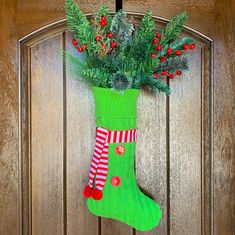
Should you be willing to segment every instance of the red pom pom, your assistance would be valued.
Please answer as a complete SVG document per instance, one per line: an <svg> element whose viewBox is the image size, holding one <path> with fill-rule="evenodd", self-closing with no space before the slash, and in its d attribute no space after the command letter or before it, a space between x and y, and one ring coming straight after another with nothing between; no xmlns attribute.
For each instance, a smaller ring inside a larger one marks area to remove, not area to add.
<svg viewBox="0 0 235 235"><path fill-rule="evenodd" d="M172 48L168 48L167 50L167 54L171 54L172 52Z"/></svg>
<svg viewBox="0 0 235 235"><path fill-rule="evenodd" d="M104 27L107 25L107 22L105 21L101 21L100 24L103 28Z"/></svg>
<svg viewBox="0 0 235 235"><path fill-rule="evenodd" d="M161 38L162 34L161 36L161 33L156 33L156 38Z"/></svg>
<svg viewBox="0 0 235 235"><path fill-rule="evenodd" d="M189 48L191 49L191 50L196 48L196 45L194 44L190 44Z"/></svg>
<svg viewBox="0 0 235 235"><path fill-rule="evenodd" d="M102 191L96 188L94 188L92 192L92 195L91 195L94 200L101 200L102 198Z"/></svg>
<svg viewBox="0 0 235 235"><path fill-rule="evenodd" d="M109 32L107 36L109 36L107 37L111 39L113 37L113 33L111 32Z"/></svg>
<svg viewBox="0 0 235 235"><path fill-rule="evenodd" d="M153 43L154 45L158 44L158 39L154 38L156 39L153 39Z"/></svg>
<svg viewBox="0 0 235 235"><path fill-rule="evenodd" d="M155 73L154 75L153 73L153 77L157 79L159 76L159 75Z"/></svg>
<svg viewBox="0 0 235 235"><path fill-rule="evenodd" d="M96 41L100 41L101 40L101 36L97 35L95 38Z"/></svg>
<svg viewBox="0 0 235 235"><path fill-rule="evenodd" d="M161 75L162 74L164 76L165 76L169 73L166 71L162 71Z"/></svg>
<svg viewBox="0 0 235 235"><path fill-rule="evenodd" d="M171 79L175 78L174 77L174 74L170 74L167 76Z"/></svg>
<svg viewBox="0 0 235 235"><path fill-rule="evenodd" d="M180 76L182 73L182 71L181 70L177 70L176 73L176 75Z"/></svg>
<svg viewBox="0 0 235 235"><path fill-rule="evenodd" d="M107 21L107 17L105 16L101 16L100 20L103 21Z"/></svg>
<svg viewBox="0 0 235 235"><path fill-rule="evenodd" d="M164 56L160 58L161 63L162 62L165 62L166 60L166 56Z"/></svg>
<svg viewBox="0 0 235 235"><path fill-rule="evenodd" d="M189 45L188 44L184 44L183 48L185 49L183 50L188 50L189 49Z"/></svg>
<svg viewBox="0 0 235 235"><path fill-rule="evenodd" d="M112 42L111 44L111 48L113 48L117 47L117 42Z"/></svg>
<svg viewBox="0 0 235 235"><path fill-rule="evenodd" d="M151 53L151 58L155 58L156 56L156 54L155 53Z"/></svg>
<svg viewBox="0 0 235 235"><path fill-rule="evenodd" d="M91 188L88 184L84 189L83 194L85 198L87 198L91 197L93 188Z"/></svg>
<svg viewBox="0 0 235 235"><path fill-rule="evenodd" d="M73 45L76 46L78 45L78 43L76 39L73 39L72 42Z"/></svg>
<svg viewBox="0 0 235 235"><path fill-rule="evenodd" d="M162 47L163 46L160 45L156 46L156 50L160 51L161 49L162 51Z"/></svg>
<svg viewBox="0 0 235 235"><path fill-rule="evenodd" d="M84 50L80 47L78 47L77 50L78 52L82 52Z"/></svg>
<svg viewBox="0 0 235 235"><path fill-rule="evenodd" d="M177 55L181 55L181 51L180 50L176 50L175 53Z"/></svg>

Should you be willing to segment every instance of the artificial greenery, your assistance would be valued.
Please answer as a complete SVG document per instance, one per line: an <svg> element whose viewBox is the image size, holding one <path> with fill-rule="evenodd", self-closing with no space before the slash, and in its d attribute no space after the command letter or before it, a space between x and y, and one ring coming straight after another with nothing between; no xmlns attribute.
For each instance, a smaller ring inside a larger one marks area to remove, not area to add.
<svg viewBox="0 0 235 235"><path fill-rule="evenodd" d="M73 44L81 55L73 55L69 52L65 52L66 59L74 66L76 74L84 78L89 83L95 86L107 88L111 88L122 91L128 88L132 88L139 89L143 86L147 86L155 93L161 91L168 95L170 94L170 89L165 81L167 77L172 78L176 75L180 75L182 70L187 70L189 66L185 52L189 49L193 49L195 46L193 39L185 37L181 38L179 35L187 18L186 12L172 18L169 22L160 32L156 32L155 23L151 12L149 10L143 17L138 28L134 32L134 26L124 11L120 10L112 17L108 8L106 5L102 5L90 24L86 17L72 0L66 0L66 13L68 26L70 30L74 32Z"/></svg>

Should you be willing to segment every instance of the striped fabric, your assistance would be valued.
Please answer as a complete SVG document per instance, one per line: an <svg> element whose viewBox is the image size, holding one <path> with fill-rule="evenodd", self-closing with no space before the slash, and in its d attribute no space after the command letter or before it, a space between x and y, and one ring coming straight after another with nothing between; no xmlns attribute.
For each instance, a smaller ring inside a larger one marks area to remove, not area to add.
<svg viewBox="0 0 235 235"><path fill-rule="evenodd" d="M89 179L88 183L89 187L93 188L94 184L94 180L96 177L96 188L101 191L102 191L106 181L108 170L108 151L109 143L118 143L135 142L136 140L136 129L129 130L115 131L108 130L101 127L97 127L96 130L96 140L93 158L91 162L89 174Z"/></svg>

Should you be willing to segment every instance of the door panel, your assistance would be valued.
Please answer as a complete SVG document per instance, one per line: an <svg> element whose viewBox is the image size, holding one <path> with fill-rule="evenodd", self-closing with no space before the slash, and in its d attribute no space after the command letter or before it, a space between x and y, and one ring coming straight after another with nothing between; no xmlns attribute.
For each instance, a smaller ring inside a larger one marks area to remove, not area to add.
<svg viewBox="0 0 235 235"><path fill-rule="evenodd" d="M95 127L94 105L90 87L82 82L81 78L77 77L62 58L59 52L63 47L77 54L70 44L73 35L65 30L65 22L61 22L31 36L21 42L22 54L22 71L29 71L21 78L25 81L24 94L31 99L24 102L23 113L28 112L29 118L26 123L31 138L25 147L31 150L22 153L28 170L28 175L23 180L29 179L29 187L24 187L22 193L28 194L30 198L23 198L24 205L29 205L28 215L33 221L23 221L25 226L37 234L45 234L46 230L53 234L59 234L64 232L70 234L99 234L119 234L128 235L141 233L117 221L95 217L89 213L82 195L82 190L86 181L94 143ZM203 121L210 119L209 113L202 113L202 107L206 106L210 111L210 103L203 103L210 99L208 91L211 87L203 90L204 84L211 79L209 72L205 75L204 71L209 71L211 56L204 57L204 53L211 51L211 42L186 28L184 34L195 38L198 46L194 54L190 54L191 70L181 78L172 82L173 94L169 98L162 94L154 96L147 91L143 91L138 101L138 141L136 153L136 173L138 182L143 191L159 203L163 210L164 216L160 226L145 234L165 234L169 233L178 234L201 234L202 228L202 214L205 215L204 206L210 208L209 204L204 205L203 190L209 191L211 180L204 181L203 167L211 169L210 161L204 157L202 143L206 142L208 147L211 139L204 139L202 127L209 126ZM156 23L159 27L165 24L164 20L156 18ZM133 15L135 24L138 25L141 15Z"/></svg>
<svg viewBox="0 0 235 235"><path fill-rule="evenodd" d="M181 78L170 83L174 91L172 95L169 99L170 110L169 119L169 124L170 166L170 188L169 192L170 196L170 225L172 234L176 235L185 234L201 234L202 194L202 187L208 187L208 185L203 185L202 178L204 176L202 173L202 163L204 160L202 154L202 144L203 138L202 133L202 109L201 107L204 101L202 99L201 84L203 83L202 70L204 66L201 55L203 53L203 49L199 45L193 53L190 53L190 70Z"/></svg>
<svg viewBox="0 0 235 235"><path fill-rule="evenodd" d="M63 234L63 200L65 199L63 196L63 145L63 82L63 62L61 56L57 53L62 47L62 33L41 42L31 47L30 52L30 71L31 75L30 88L30 112L31 135L30 147L31 151L30 158L30 187L31 200L32 234Z"/></svg>
<svg viewBox="0 0 235 235"><path fill-rule="evenodd" d="M86 204L82 194L84 186L87 182L87 178L93 149L91 148L94 144L95 126L95 119L94 106L90 89L87 84L81 82L77 82L76 79L79 79L73 72L68 69L68 65L66 63L66 68L64 79L65 80L66 92L65 96L66 98L66 121L66 159L65 159L67 167L66 167L67 197L67 224L68 234L91 234L98 235L100 220L96 217L91 215L86 206ZM66 50L71 50L71 45L72 35L66 32L64 35L64 42Z"/></svg>
<svg viewBox="0 0 235 235"><path fill-rule="evenodd" d="M184 28L184 34L196 38L197 44L196 57L191 56L191 70L180 79L175 79L171 85L175 92L168 98L163 95L152 96L144 90L138 100L138 142L136 152L136 173L138 182L142 190L160 204L164 214L163 220L158 228L146 233L138 232L123 224L113 220L97 218L90 214L86 207L81 191L86 181L94 141L95 127L93 99L89 88L85 83L73 81L74 74L68 72L66 63L61 59L60 52L61 48L68 48L71 37L64 20L64 1L10 1L2 0L0 11L1 20L0 49L0 97L1 103L0 112L0 234L8 235L17 234L53 234L116 235L196 234L234 235L235 227L235 157L235 129L234 112L235 108L234 69L234 19L235 5L233 0L205 1L157 1L127 0L123 1L123 8L128 11L143 12L150 8L154 14L163 18L156 18L157 27L162 27L166 22L164 18L169 18L185 10L190 14L188 25L194 29ZM86 12L97 11L101 1L78 1L82 10ZM115 7L115 1L106 1L113 12ZM134 15L133 21L138 25L140 13ZM37 29L54 22L58 22L40 30ZM18 58L17 55L17 40L20 40ZM17 78L17 67L19 67L19 78ZM16 88L19 79L19 89Z"/></svg>

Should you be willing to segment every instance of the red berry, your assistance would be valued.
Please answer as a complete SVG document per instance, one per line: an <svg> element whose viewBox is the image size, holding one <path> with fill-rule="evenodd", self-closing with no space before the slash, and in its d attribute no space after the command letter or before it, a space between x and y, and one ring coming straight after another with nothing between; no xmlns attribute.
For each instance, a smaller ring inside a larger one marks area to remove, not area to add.
<svg viewBox="0 0 235 235"><path fill-rule="evenodd" d="M101 21L100 24L103 28L104 27L107 25L107 22L105 21Z"/></svg>
<svg viewBox="0 0 235 235"><path fill-rule="evenodd" d="M156 46L156 50L160 51L161 49L162 51L162 47L163 46L160 45Z"/></svg>
<svg viewBox="0 0 235 235"><path fill-rule="evenodd" d="M176 75L180 76L182 73L182 71L181 70L177 70L176 73Z"/></svg>
<svg viewBox="0 0 235 235"><path fill-rule="evenodd" d="M104 50L106 47L105 43L102 42L101 45L101 46Z"/></svg>
<svg viewBox="0 0 235 235"><path fill-rule="evenodd" d="M156 33L156 38L161 38L162 34L161 36L161 33Z"/></svg>
<svg viewBox="0 0 235 235"><path fill-rule="evenodd" d="M173 79L175 75L174 74L170 74L167 76L171 79Z"/></svg>
<svg viewBox="0 0 235 235"><path fill-rule="evenodd" d="M166 71L162 71L161 75L162 74L164 76L165 76L169 73Z"/></svg>
<svg viewBox="0 0 235 235"><path fill-rule="evenodd" d="M166 56L164 56L160 58L161 63L162 62L165 62L166 60Z"/></svg>
<svg viewBox="0 0 235 235"><path fill-rule="evenodd" d="M100 20L103 21L107 21L107 20L106 16L101 16Z"/></svg>
<svg viewBox="0 0 235 235"><path fill-rule="evenodd" d="M82 49L85 49L83 50L87 49L87 45L85 43L82 47Z"/></svg>
<svg viewBox="0 0 235 235"><path fill-rule="evenodd" d="M153 39L153 43L154 45L158 44L158 39L154 38L156 39Z"/></svg>
<svg viewBox="0 0 235 235"><path fill-rule="evenodd" d="M151 53L151 58L155 58L156 56L156 54L155 53Z"/></svg>
<svg viewBox="0 0 235 235"><path fill-rule="evenodd" d="M185 49L183 50L188 50L189 49L189 45L188 44L184 44L183 48Z"/></svg>
<svg viewBox="0 0 235 235"><path fill-rule="evenodd" d="M196 45L194 44L190 44L189 48L192 50L193 49L195 49Z"/></svg>
<svg viewBox="0 0 235 235"><path fill-rule="evenodd" d="M101 40L101 36L97 35L95 38L96 41L100 41Z"/></svg>
<svg viewBox="0 0 235 235"><path fill-rule="evenodd" d="M78 52L82 52L84 50L80 47L78 47L77 50Z"/></svg>
<svg viewBox="0 0 235 235"><path fill-rule="evenodd" d="M112 42L111 44L111 48L113 48L117 47L117 42Z"/></svg>
<svg viewBox="0 0 235 235"><path fill-rule="evenodd" d="M176 50L175 53L175 55L181 55L181 51L180 50Z"/></svg>
<svg viewBox="0 0 235 235"><path fill-rule="evenodd" d="M107 37L111 39L113 37L113 33L111 32L109 32L107 36L109 36Z"/></svg>
<svg viewBox="0 0 235 235"><path fill-rule="evenodd" d="M154 72L153 77L157 79L159 76L159 75L155 73Z"/></svg>
<svg viewBox="0 0 235 235"><path fill-rule="evenodd" d="M172 52L172 48L168 48L167 50L167 54L171 54Z"/></svg>
<svg viewBox="0 0 235 235"><path fill-rule="evenodd" d="M78 43L76 39L73 39L72 42L73 45L76 46L78 45Z"/></svg>

